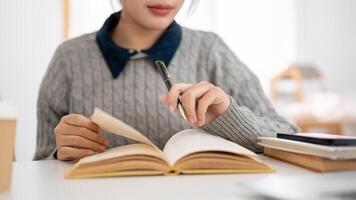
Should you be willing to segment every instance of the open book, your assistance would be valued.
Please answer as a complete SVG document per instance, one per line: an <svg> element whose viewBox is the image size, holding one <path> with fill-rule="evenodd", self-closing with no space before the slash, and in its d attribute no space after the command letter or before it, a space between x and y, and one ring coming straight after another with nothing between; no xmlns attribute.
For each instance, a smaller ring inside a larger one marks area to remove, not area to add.
<svg viewBox="0 0 356 200"><path fill-rule="evenodd" d="M219 137L211 135L199 129L190 129L179 132L170 138L162 151L145 136L135 129L101 110L96 108L92 116L92 121L98 125L102 130L135 140L139 143L126 145L110 149L102 153L97 154L80 159L66 175L66 178L79 178L96 177L119 176L152 175L191 174L232 173L263 173L274 172L271 168L261 161L256 154L239 145Z"/></svg>

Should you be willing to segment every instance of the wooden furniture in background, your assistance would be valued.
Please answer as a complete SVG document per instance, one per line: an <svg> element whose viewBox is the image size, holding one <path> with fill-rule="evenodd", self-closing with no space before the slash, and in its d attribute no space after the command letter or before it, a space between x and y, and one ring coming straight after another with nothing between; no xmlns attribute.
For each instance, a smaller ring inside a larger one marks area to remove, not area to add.
<svg viewBox="0 0 356 200"><path fill-rule="evenodd" d="M12 167L14 156L15 141L16 119L14 119L8 118L10 119L0 117L0 192L3 192L9 190L11 185L12 173Z"/></svg>
<svg viewBox="0 0 356 200"><path fill-rule="evenodd" d="M303 87L302 89L303 80L309 80L313 79L319 81L320 87L320 91L325 91L325 88L322 74L317 68L308 66L291 66L285 70L275 76L271 81L271 96L273 101L279 101L281 96L278 90L278 85L281 81L286 80L290 80L294 82L296 86L294 91L291 91L291 95L293 96L293 102L302 102L304 98ZM328 122L329 121L322 121L318 119L312 118L293 118L293 115L292 118L299 127L301 132L313 132L314 129L321 129L326 132L341 135L343 134L342 128L343 126L343 120L332 121Z"/></svg>
<svg viewBox="0 0 356 200"><path fill-rule="evenodd" d="M69 0L63 0L63 34L64 40L68 39L69 35L69 25L70 11L70 7L69 3L70 4Z"/></svg>
<svg viewBox="0 0 356 200"><path fill-rule="evenodd" d="M325 90L325 88L323 84L323 78L322 74L317 68L313 67L296 66L292 66L273 77L271 81L271 96L273 100L278 100L280 95L279 91L278 90L278 83L284 80L292 80L295 84L296 86L294 91L292 91L293 95L293 100L298 102L302 101L304 96L303 93L302 84L303 80L307 80L314 79L319 81L320 83L320 88L321 90Z"/></svg>
<svg viewBox="0 0 356 200"><path fill-rule="evenodd" d="M296 122L300 129L300 132L306 133L309 132L313 132L313 129L320 129L325 130L329 133L335 134L338 135L343 135L343 121L325 122L317 120L299 120L301 121L296 121Z"/></svg>

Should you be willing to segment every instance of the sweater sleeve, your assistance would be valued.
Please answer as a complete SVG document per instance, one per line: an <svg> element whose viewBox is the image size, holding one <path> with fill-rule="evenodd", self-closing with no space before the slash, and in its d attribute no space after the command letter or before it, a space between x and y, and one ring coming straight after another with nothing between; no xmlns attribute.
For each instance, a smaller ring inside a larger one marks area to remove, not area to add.
<svg viewBox="0 0 356 200"><path fill-rule="evenodd" d="M262 136L275 137L277 132L290 133L295 133L298 129L285 120L285 119L278 115L265 95L259 82L257 76L250 71L234 54L222 40L221 38L217 37L215 42L212 47L208 62L209 72L212 79L211 82L220 87L230 95L230 105L227 111L201 128L212 134L220 136L231 141L239 144L255 152L261 152L262 148L257 143L257 137Z"/></svg>
<svg viewBox="0 0 356 200"><path fill-rule="evenodd" d="M56 143L55 140L54 130L56 126L64 115L68 114L69 104L68 96L70 91L69 86L70 85L66 61L61 51L61 46L56 51L50 63L46 73L42 81L40 88L37 105L37 143L35 155L33 160L48 159L53 159L53 155L55 152Z"/></svg>

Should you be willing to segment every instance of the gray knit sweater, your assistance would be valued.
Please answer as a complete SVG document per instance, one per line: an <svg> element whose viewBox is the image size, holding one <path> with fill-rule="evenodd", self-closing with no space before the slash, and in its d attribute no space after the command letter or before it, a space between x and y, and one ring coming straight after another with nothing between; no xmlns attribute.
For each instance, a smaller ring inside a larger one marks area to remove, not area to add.
<svg viewBox="0 0 356 200"><path fill-rule="evenodd" d="M131 58L118 78L113 78L98 47L94 32L65 42L57 49L47 71L40 88L37 109L38 124L37 147L34 160L49 158L56 147L55 142L54 129L62 117L70 113L78 113L88 117L92 114L94 107L98 107L120 119L145 134L162 149L171 136L179 131L191 127L176 113L170 113L168 108L159 101L159 96L168 93L159 74L145 55L137 55ZM216 34L183 28L181 43L170 64L169 68L175 83L197 83L203 79L220 87L231 96L231 104L227 111L201 128L212 134L220 136L243 146L256 152L260 152L261 148L257 145L257 136L264 136L274 137L277 132L295 133L297 129L277 114L264 94L257 78L234 54L222 40ZM108 133L100 133L109 140L109 148L133 142L124 138Z"/></svg>

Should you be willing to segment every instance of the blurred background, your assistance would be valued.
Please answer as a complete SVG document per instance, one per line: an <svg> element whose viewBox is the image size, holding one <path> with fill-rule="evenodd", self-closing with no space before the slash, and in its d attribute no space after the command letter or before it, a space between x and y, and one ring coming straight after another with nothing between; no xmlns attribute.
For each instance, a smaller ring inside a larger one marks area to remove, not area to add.
<svg viewBox="0 0 356 200"><path fill-rule="evenodd" d="M356 0L201 0L192 15L187 13L190 2L187 0L177 19L180 24L191 28L215 32L220 35L241 60L245 62L258 76L266 93L280 113L301 127L301 131L317 131L348 135L356 133L354 129L356 110L356 58ZM0 5L0 97L2 102L10 102L17 110L19 114L16 139L16 160L31 160L34 154L36 137L36 104L39 86L51 58L57 46L63 41L80 35L98 30L111 13L120 9L118 4L110 0L1 0Z"/></svg>

